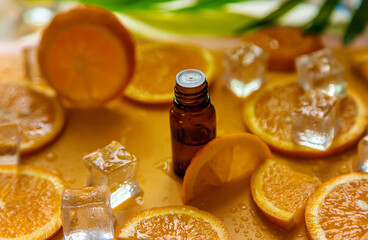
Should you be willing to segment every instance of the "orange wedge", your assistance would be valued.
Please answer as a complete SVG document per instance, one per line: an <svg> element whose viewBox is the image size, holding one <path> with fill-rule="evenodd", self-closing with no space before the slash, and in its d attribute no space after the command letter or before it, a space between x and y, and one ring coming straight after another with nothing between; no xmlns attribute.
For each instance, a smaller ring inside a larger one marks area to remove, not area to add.
<svg viewBox="0 0 368 240"><path fill-rule="evenodd" d="M57 14L45 30L42 37L40 44L38 57L41 70L48 83L57 91L60 96L68 100L74 105L81 106L99 105L122 95L124 89L130 80L134 72L135 60L134 51L134 44L132 36L113 14L102 8L89 5L81 5L68 11Z"/></svg>
<svg viewBox="0 0 368 240"><path fill-rule="evenodd" d="M308 232L310 239L315 240L347 239L352 240L367 239L368 217L368 173L350 173L332 179L322 184L315 192L308 201L305 213L305 219Z"/></svg>
<svg viewBox="0 0 368 240"><path fill-rule="evenodd" d="M203 71L210 86L215 77L215 60L213 54L208 50L193 44L189 44L166 42L151 42L138 45L137 52L137 67L133 79L125 90L125 96L136 101L149 104L157 104L172 103L174 95L174 89L177 73L185 69L197 69Z"/></svg>
<svg viewBox="0 0 368 240"><path fill-rule="evenodd" d="M348 90L348 96L341 100L340 106L341 108L341 119L339 131L335 137L330 147L324 151L322 151L299 145L293 142L292 137L292 128L291 113L292 109L296 107L298 102L298 97L302 95L303 91L296 81L296 79L286 79L281 81L270 83L246 100L243 111L243 119L247 126L249 131L260 137L264 141L273 149L288 155L302 157L321 157L330 156L342 152L355 144L364 133L367 125L368 114L367 107L363 98L354 87L349 85Z"/></svg>
<svg viewBox="0 0 368 240"><path fill-rule="evenodd" d="M173 207L165 207L149 209L142 212L128 219L124 226L117 231L117 235L119 239L139 239L143 240L162 239L200 239L223 240L229 240L231 239L228 231L220 220L214 216L204 211L199 210L193 207L185 206L175 206Z"/></svg>
<svg viewBox="0 0 368 240"><path fill-rule="evenodd" d="M28 166L12 165L1 165L0 170L0 239L29 240L47 239L59 230L61 226L60 212L61 194L65 187L64 181L57 177L41 169Z"/></svg>
<svg viewBox="0 0 368 240"><path fill-rule="evenodd" d="M300 223L303 219L305 206L309 197L320 184L319 180L311 176L296 172L289 167L274 160L267 159L252 176L251 183L251 190L253 199L257 205L269 220L281 227L285 229L291 229L295 224Z"/></svg>
<svg viewBox="0 0 368 240"><path fill-rule="evenodd" d="M21 139L21 147L20 149L22 154L27 154L41 148L52 141L62 131L65 121L65 115L63 107L55 97L49 95L46 89L33 87L29 84L0 82L0 114L2 118L8 117L8 121L18 125L18 129Z"/></svg>
<svg viewBox="0 0 368 240"><path fill-rule="evenodd" d="M213 187L228 183L236 182L250 175L255 170L258 165L266 159L271 157L271 152L267 145L257 136L247 133L237 133L223 136L216 138L207 144L197 153L186 171L183 182L182 199L184 203L188 203L193 198L207 191Z"/></svg>

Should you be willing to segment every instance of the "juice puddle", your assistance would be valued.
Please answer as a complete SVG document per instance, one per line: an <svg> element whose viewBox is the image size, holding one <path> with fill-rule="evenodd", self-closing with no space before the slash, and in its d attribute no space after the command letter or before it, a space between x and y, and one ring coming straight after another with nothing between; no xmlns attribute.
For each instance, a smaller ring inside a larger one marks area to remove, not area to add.
<svg viewBox="0 0 368 240"><path fill-rule="evenodd" d="M113 140L119 140L131 152L136 155L139 161L138 180L144 193L142 199L116 214L117 226L123 224L127 217L141 210L159 206L182 205L181 196L181 181L174 177L167 166L157 165L171 158L171 147L169 117L169 106L153 107L134 104L123 100L114 103L105 109L68 109L66 127L59 137L52 143L42 150L34 154L23 158L21 163L37 166L58 173L68 182L71 187L83 187L86 183L86 172L82 158L84 154L91 152L108 144ZM229 230L234 240L247 239L307 239L305 231L305 225L301 224L290 231L283 230L265 219L255 205L251 197L248 178L243 181L216 189L212 192L193 201L192 205L210 212L222 219ZM221 83L219 78L215 85L210 87L211 98L217 112L217 132L219 136L230 133L246 131L242 120L242 113L241 108L244 100L234 97ZM281 159L297 171L316 176L324 181L352 170L356 156L356 147L340 156L324 159L302 160L297 158ZM268 77L269 81L276 81L286 77L290 77L291 73L270 73ZM58 240L64 239L60 230L51 240Z"/></svg>

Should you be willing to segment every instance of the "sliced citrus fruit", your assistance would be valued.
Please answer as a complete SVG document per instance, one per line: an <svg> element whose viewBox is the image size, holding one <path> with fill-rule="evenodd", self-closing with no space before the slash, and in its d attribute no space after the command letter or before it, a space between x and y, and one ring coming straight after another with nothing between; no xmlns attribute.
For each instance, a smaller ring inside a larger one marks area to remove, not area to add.
<svg viewBox="0 0 368 240"><path fill-rule="evenodd" d="M292 137L292 130L291 111L298 105L298 97L302 95L303 91L296 81L296 79L291 78L269 84L247 99L243 110L243 119L250 131L258 136L264 141L273 149L288 155L303 157L319 157L330 156L341 152L354 145L364 133L366 128L368 115L366 104L362 97L354 87L349 85L348 92L348 96L341 100L340 105L341 110L340 115L341 119L338 132L329 148L323 151L299 145L293 142Z"/></svg>
<svg viewBox="0 0 368 240"><path fill-rule="evenodd" d="M257 136L247 133L236 133L222 136L214 139L207 144L197 153L186 171L183 182L182 199L184 203L188 203L193 198L207 191L213 187L228 183L236 182L250 175L260 163L266 159L271 157L271 152L267 145Z"/></svg>
<svg viewBox="0 0 368 240"><path fill-rule="evenodd" d="M245 36L243 40L252 42L260 47L264 50L269 53L269 58L268 69L273 70L289 71L294 69L294 64L295 58L303 54L312 53L310 52L316 51L322 48L323 46L319 36L311 35L304 35L300 29L296 27L282 26L273 26L271 27L263 28L251 34Z"/></svg>
<svg viewBox="0 0 368 240"><path fill-rule="evenodd" d="M229 240L231 239L228 231L220 220L214 216L204 211L199 210L193 207L185 206L174 206L172 207L165 207L149 209L142 212L128 219L124 226L117 231L118 238L123 239L139 239L143 240L160 239L200 239L223 240Z"/></svg>
<svg viewBox="0 0 368 240"><path fill-rule="evenodd" d="M191 44L167 42L149 42L137 46L137 66L135 74L132 80L125 91L125 96L131 99L139 102L156 104L171 103L173 99L175 82L177 73L185 69L196 69L200 70L204 73L209 84L214 80L215 74L215 60L213 54L207 49Z"/></svg>
<svg viewBox="0 0 368 240"><path fill-rule="evenodd" d="M368 173L351 173L331 179L320 186L312 195L308 201L305 213L305 219L308 232L311 239L316 240L342 239L357 240L367 238L368 226Z"/></svg>
<svg viewBox="0 0 368 240"><path fill-rule="evenodd" d="M81 5L68 11L57 14L44 31L40 44L38 57L40 66L42 73L50 85L57 91L59 95L79 106L98 105L113 99L122 94L125 87L130 80L134 72L135 60L133 39L131 35L113 14L102 8L89 5Z"/></svg>
<svg viewBox="0 0 368 240"><path fill-rule="evenodd" d="M275 160L269 159L262 164L252 176L251 181L251 190L253 199L257 205L269 220L283 228L290 229L296 224L303 220L305 206L309 197L320 184L319 180L311 176L294 171L290 167Z"/></svg>
<svg viewBox="0 0 368 240"><path fill-rule="evenodd" d="M60 102L54 96L49 96L47 91L39 87L37 88L25 83L16 83L0 82L0 109L1 117L5 119L7 116L8 121L18 125L18 129L21 139L21 145L20 149L22 154L30 153L44 146L50 142L62 131L65 121L65 112Z"/></svg>
<svg viewBox="0 0 368 240"><path fill-rule="evenodd" d="M64 181L57 177L41 169L28 166L16 165L0 165L0 223L0 239L14 239L21 240L46 239L53 235L61 226L60 212L61 194L65 187Z"/></svg>

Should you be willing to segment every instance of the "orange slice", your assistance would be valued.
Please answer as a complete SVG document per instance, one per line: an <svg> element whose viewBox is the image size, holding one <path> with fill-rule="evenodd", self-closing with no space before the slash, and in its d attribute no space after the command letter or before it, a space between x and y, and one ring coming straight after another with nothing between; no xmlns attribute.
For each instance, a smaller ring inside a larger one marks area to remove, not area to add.
<svg viewBox="0 0 368 240"><path fill-rule="evenodd" d="M163 42L151 42L138 45L137 52L137 68L133 79L126 89L125 92L125 96L131 99L139 102L157 104L171 103L173 101L175 81L177 73L185 69L196 69L200 70L204 73L209 84L211 84L215 77L215 62L213 54L210 51L196 45L179 43Z"/></svg>
<svg viewBox="0 0 368 240"><path fill-rule="evenodd" d="M18 125L18 129L21 139L21 147L20 149L22 154L28 154L44 146L52 141L62 131L65 121L65 115L63 107L55 97L48 95L47 89L37 88L28 84L14 83L0 82L0 111L1 117L8 116L9 121Z"/></svg>
<svg viewBox="0 0 368 240"><path fill-rule="evenodd" d="M188 203L193 198L207 191L213 187L228 183L236 182L250 175L262 161L271 157L271 152L267 145L257 136L247 133L237 133L223 136L216 138L207 144L197 153L186 171L183 182L182 199L184 203Z"/></svg>
<svg viewBox="0 0 368 240"><path fill-rule="evenodd" d="M305 219L308 232L310 239L317 240L347 239L352 240L367 239L368 225L368 173L350 173L332 179L322 184L315 192L308 201L305 213Z"/></svg>
<svg viewBox="0 0 368 240"><path fill-rule="evenodd" d="M286 79L281 81L271 83L257 92L248 99L244 105L243 118L250 132L254 133L264 141L273 149L288 155L303 157L321 157L330 156L342 152L355 144L364 133L367 123L368 116L366 104L362 97L354 87L349 85L348 92L348 96L341 100L340 106L341 110L340 116L341 116L340 128L330 147L324 151L314 149L294 143L292 139L292 131L291 112L296 106L298 102L298 97L302 95L303 91L296 81L296 79Z"/></svg>
<svg viewBox="0 0 368 240"><path fill-rule="evenodd" d="M46 239L53 235L61 226L60 212L61 196L62 192L65 188L65 184L63 180L41 169L28 166L14 165L0 165L0 239L28 240L39 239Z"/></svg>
<svg viewBox="0 0 368 240"><path fill-rule="evenodd" d="M259 30L245 36L243 40L252 42L260 47L265 51L269 53L269 58L268 69L279 71L289 71L294 70L294 66L295 58L301 55L310 53L321 49L323 46L319 36L313 35L304 35L300 28L285 26L272 26L270 27L262 28Z"/></svg>
<svg viewBox="0 0 368 240"><path fill-rule="evenodd" d="M68 11L57 14L45 30L40 43L39 54L39 61L41 70L48 83L57 91L59 95L76 105L82 106L99 105L120 96L133 75L135 63L134 48L134 43L131 35L113 14L102 8L89 5L81 5Z"/></svg>
<svg viewBox="0 0 368 240"><path fill-rule="evenodd" d="M252 176L251 181L251 190L253 199L257 205L269 220L281 227L287 229L291 229L296 224L303 220L305 206L309 197L315 190L320 183L319 180L311 176L296 172L289 167L274 160L267 159Z"/></svg>
<svg viewBox="0 0 368 240"><path fill-rule="evenodd" d="M199 210L193 207L185 206L175 206L173 207L165 207L149 209L142 212L128 219L124 226L117 231L118 238L123 239L139 239L143 240L160 239L200 239L223 240L229 240L231 239L228 231L220 220L214 216L204 211Z"/></svg>

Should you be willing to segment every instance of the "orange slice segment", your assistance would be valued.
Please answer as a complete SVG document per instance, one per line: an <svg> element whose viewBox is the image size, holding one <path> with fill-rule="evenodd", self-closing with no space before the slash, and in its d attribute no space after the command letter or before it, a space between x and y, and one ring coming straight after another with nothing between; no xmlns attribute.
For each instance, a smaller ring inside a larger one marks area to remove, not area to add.
<svg viewBox="0 0 368 240"><path fill-rule="evenodd" d="M39 61L42 73L51 86L55 88L59 95L76 105L82 106L99 105L117 97L122 94L124 89L133 75L135 63L134 48L134 43L131 35L113 14L99 7L88 5L82 5L68 11L57 14L45 30L40 43L39 54Z"/></svg>
<svg viewBox="0 0 368 240"><path fill-rule="evenodd" d="M156 104L171 103L173 99L175 82L177 73L185 69L196 69L200 70L204 73L210 86L215 76L215 62L213 54L210 51L196 45L179 43L163 42L151 42L138 45L137 54L137 68L134 76L131 82L125 90L125 96L131 99L139 102Z"/></svg>
<svg viewBox="0 0 368 240"><path fill-rule="evenodd" d="M214 216L204 211L199 210L193 207L185 206L175 206L173 207L165 207L149 209L142 212L128 219L124 226L117 231L118 238L123 239L139 239L143 240L160 239L200 239L223 240L231 240L230 236L227 230L221 221Z"/></svg>
<svg viewBox="0 0 368 240"><path fill-rule="evenodd" d="M213 187L228 183L236 182L250 175L262 161L271 157L271 153L267 145L256 136L248 133L238 133L226 135L216 138L204 146L196 155L186 171L183 182L182 199L184 203L188 203L193 198L207 191Z"/></svg>
<svg viewBox="0 0 368 240"><path fill-rule="evenodd" d="M348 92L348 96L341 100L340 106L341 108L340 116L341 116L340 128L330 147L324 151L322 151L296 144L292 139L292 131L291 112L296 106L298 102L298 97L302 95L303 91L296 81L296 79L286 79L281 81L271 83L254 94L245 103L243 111L243 119L250 131L258 136L264 141L273 149L288 155L303 157L321 157L330 156L342 152L355 144L364 133L367 125L368 114L366 104L362 97L354 87L349 85Z"/></svg>
<svg viewBox="0 0 368 240"><path fill-rule="evenodd" d="M40 169L28 166L2 165L0 168L0 223L0 239L14 239L21 240L46 239L53 235L61 226L60 212L61 194L65 187L65 183L60 178Z"/></svg>
<svg viewBox="0 0 368 240"><path fill-rule="evenodd" d="M311 239L316 240L348 239L353 240L366 239L368 230L368 173L350 173L332 179L322 184L309 199L306 207L305 218L308 233Z"/></svg>
<svg viewBox="0 0 368 240"><path fill-rule="evenodd" d="M289 167L274 160L267 159L252 176L251 183L251 190L253 199L257 205L269 220L283 228L290 229L296 224L303 220L305 206L309 197L315 190L320 183L319 180L311 176L296 172Z"/></svg>
<svg viewBox="0 0 368 240"><path fill-rule="evenodd" d="M18 125L18 129L21 139L21 153L26 154L30 153L44 146L52 141L62 131L65 121L65 113L63 108L59 101L54 97L48 95L46 89L37 88L27 84L2 82L0 85L0 112L3 116L8 115L12 122Z"/></svg>

